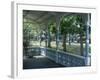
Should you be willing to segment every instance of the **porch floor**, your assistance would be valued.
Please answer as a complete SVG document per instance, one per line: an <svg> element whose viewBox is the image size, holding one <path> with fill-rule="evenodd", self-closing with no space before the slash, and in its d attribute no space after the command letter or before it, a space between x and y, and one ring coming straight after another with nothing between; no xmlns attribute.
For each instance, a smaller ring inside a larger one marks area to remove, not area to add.
<svg viewBox="0 0 100 80"><path fill-rule="evenodd" d="M32 58L27 58L23 59L23 69L33 69L46 68L51 68L64 67L63 65L58 64L55 62L49 59L45 56L35 56Z"/></svg>

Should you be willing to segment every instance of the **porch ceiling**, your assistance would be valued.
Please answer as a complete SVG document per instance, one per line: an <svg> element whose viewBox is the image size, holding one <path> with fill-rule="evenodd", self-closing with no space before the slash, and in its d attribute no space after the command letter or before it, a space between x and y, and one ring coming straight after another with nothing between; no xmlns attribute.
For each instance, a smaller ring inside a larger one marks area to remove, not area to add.
<svg viewBox="0 0 100 80"><path fill-rule="evenodd" d="M48 22L50 20L55 20L57 18L55 17L59 15L66 14L62 12L55 12L41 11L36 11L24 10L23 13L23 18L27 20L28 21L29 20L40 24L44 24ZM67 14L65 15L69 14L70 13L65 13ZM25 21L24 20L24 22L25 22Z"/></svg>
<svg viewBox="0 0 100 80"><path fill-rule="evenodd" d="M48 11L50 12L46 11L37 11L27 10L23 10L23 18L26 20L23 22L37 23L41 25L43 25L49 21L50 20L56 20L56 17L60 15L64 15L62 16L67 15L65 16L70 15L78 15L76 14L80 15L78 14L83 15L84 20L88 19L87 18L86 15L88 14L82 13L77 13L63 12L52 12Z"/></svg>

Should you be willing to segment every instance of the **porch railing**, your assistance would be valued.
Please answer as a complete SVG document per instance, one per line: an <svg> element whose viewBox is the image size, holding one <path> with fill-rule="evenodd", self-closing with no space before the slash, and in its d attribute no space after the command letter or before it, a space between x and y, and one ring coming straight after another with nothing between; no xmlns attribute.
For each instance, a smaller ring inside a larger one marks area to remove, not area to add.
<svg viewBox="0 0 100 80"><path fill-rule="evenodd" d="M81 66L85 66L85 57L73 54L61 51L58 51L54 49L48 48L41 48L35 47L37 48L31 47L33 48L28 48L28 52L27 56L30 56L41 55L42 51L46 52L45 53L45 57L46 56L50 59L54 61L55 61L55 62L68 67L72 67Z"/></svg>
<svg viewBox="0 0 100 80"><path fill-rule="evenodd" d="M48 47L46 51L48 52L46 52L46 56L50 59L56 62L65 66L70 66L68 67L72 66L70 67L79 66L84 66L85 64L85 57L80 56L73 54L61 51L57 51L52 49L48 49Z"/></svg>

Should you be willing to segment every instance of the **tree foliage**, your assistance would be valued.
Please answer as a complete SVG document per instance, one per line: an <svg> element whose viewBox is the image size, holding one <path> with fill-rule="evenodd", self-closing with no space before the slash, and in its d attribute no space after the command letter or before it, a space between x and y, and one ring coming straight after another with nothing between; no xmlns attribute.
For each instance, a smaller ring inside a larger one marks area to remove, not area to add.
<svg viewBox="0 0 100 80"><path fill-rule="evenodd" d="M84 21L82 15L70 15L68 16L64 16L62 19L60 25L61 23L61 27L60 30L61 28L61 33L63 37L63 43L62 47L63 45L63 50L66 51L66 39L67 37L66 38L67 34L71 35L70 34L72 35L75 34L79 34L80 36L80 46L81 46L80 50L82 55L83 55L83 37L85 34L85 28Z"/></svg>

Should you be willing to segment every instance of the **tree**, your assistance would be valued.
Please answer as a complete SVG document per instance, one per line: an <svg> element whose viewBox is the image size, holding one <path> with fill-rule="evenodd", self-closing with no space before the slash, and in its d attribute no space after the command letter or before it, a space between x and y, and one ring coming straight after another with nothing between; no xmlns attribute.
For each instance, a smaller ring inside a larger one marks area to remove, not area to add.
<svg viewBox="0 0 100 80"><path fill-rule="evenodd" d="M80 38L79 42L80 40L80 50L81 56L84 56L83 43L83 37L85 34L85 28L84 21L82 15L77 15L76 18L76 20L77 32L79 34Z"/></svg>
<svg viewBox="0 0 100 80"><path fill-rule="evenodd" d="M48 26L48 36L49 36L49 40L48 40L48 47L51 47L51 40L53 40L51 38L54 33L54 36L56 36L57 29L56 29L56 23L54 21L51 21ZM55 37L54 38L55 38Z"/></svg>
<svg viewBox="0 0 100 80"><path fill-rule="evenodd" d="M61 33L63 37L63 46L62 44L63 48L63 51L66 51L66 42L67 34L71 35L75 34L79 34L80 38L79 42L80 40L80 52L82 57L84 54L83 46L83 42L84 38L83 40L85 33L85 29L84 20L82 14L80 15L78 14L76 15L64 16L61 21ZM70 45L70 40L69 43Z"/></svg>
<svg viewBox="0 0 100 80"><path fill-rule="evenodd" d="M66 42L67 34L73 34L74 33L73 22L74 24L74 19L73 15L69 15L71 16L64 16L61 21L61 34L63 37L63 42L62 47L63 45L63 51L66 51Z"/></svg>

